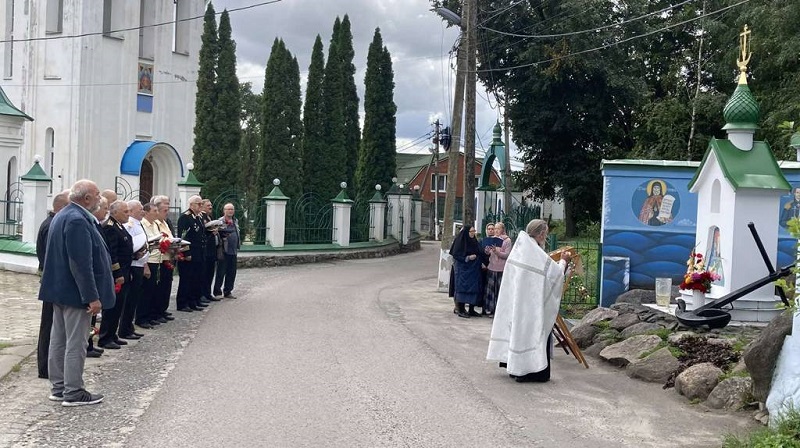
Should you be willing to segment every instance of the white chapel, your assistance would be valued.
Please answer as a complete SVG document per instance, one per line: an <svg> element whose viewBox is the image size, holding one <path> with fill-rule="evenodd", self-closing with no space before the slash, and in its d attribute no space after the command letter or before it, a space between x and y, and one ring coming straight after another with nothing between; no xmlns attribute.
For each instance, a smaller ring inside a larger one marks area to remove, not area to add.
<svg viewBox="0 0 800 448"><path fill-rule="evenodd" d="M192 150L197 71L205 3L201 0L0 0L2 72L0 104L0 200L7 200L18 192L19 178L33 165L36 155L41 159L41 166L52 181L52 191L61 191L82 177L97 181L100 188L117 190L121 198L147 200L155 193L176 197L176 184L184 175Z"/></svg>

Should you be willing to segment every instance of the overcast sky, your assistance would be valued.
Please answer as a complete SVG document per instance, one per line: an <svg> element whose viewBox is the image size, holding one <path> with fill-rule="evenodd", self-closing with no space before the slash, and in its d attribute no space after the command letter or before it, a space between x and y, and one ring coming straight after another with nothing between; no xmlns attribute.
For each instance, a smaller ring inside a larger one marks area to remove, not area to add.
<svg viewBox="0 0 800 448"><path fill-rule="evenodd" d="M395 102L397 106L397 146L404 152L426 152L431 143L429 139L410 147L410 142L431 131L431 123L438 117L444 126L448 125L451 117L454 72L449 61L449 53L458 36L457 29L445 27L441 19L432 11L428 0L283 0L277 3L246 10L231 12L233 35L237 45L238 76L241 82L251 82L256 92L262 91L265 68L273 40L277 37L282 38L289 50L298 58L303 92L312 49L317 33L322 37L326 59L334 20L348 14L351 22L355 52L356 82L359 93L362 123L363 119L363 97L367 52L376 27L380 28L384 43L392 55L395 78ZM479 84L478 89L476 128L480 141L476 142L476 156L482 158L481 141L487 150L492 137L492 127L499 117L495 102L488 103L485 91ZM264 0L213 0L216 12L259 3Z"/></svg>

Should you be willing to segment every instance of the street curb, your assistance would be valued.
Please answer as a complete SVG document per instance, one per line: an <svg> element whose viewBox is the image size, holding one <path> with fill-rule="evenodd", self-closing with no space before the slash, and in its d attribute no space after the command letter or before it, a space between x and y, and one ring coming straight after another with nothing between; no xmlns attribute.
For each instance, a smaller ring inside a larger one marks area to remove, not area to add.
<svg viewBox="0 0 800 448"><path fill-rule="evenodd" d="M0 381L2 381L13 372L15 372L20 364L36 353L37 348L35 344L22 344L20 345L14 345L0 350Z"/></svg>

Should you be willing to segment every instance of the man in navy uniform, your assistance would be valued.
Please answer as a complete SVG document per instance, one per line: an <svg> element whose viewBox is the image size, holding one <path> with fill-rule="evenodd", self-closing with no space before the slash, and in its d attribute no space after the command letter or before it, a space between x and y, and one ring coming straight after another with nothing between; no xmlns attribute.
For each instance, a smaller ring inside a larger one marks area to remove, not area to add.
<svg viewBox="0 0 800 448"><path fill-rule="evenodd" d="M199 195L189 197L189 209L184 212L178 220L178 235L191 244L183 253L184 260L178 262L180 275L177 296L177 311L199 311L208 306L200 302L203 281L202 276L204 271L205 231L204 224L200 215L201 211L202 199Z"/></svg>
<svg viewBox="0 0 800 448"><path fill-rule="evenodd" d="M126 202L117 200L109 206L110 217L103 226L103 235L111 256L111 268L114 279L116 294L116 304L112 309L103 309L103 318L101 322L98 346L107 349L119 349L121 345L128 345L125 341L121 340L117 335L120 318L125 306L125 300L130 288L131 276L131 264L133 260L133 252L132 239L123 225L129 221L129 209Z"/></svg>

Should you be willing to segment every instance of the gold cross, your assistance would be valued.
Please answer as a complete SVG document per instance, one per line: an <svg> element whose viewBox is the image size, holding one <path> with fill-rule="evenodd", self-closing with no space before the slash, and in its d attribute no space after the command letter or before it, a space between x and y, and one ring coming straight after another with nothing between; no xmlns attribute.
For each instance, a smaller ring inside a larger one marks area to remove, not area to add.
<svg viewBox="0 0 800 448"><path fill-rule="evenodd" d="M740 53L737 62L737 64L741 72L746 72L748 64L752 55L751 47L749 39L751 32L747 25L744 25L743 32L739 33L740 39Z"/></svg>

